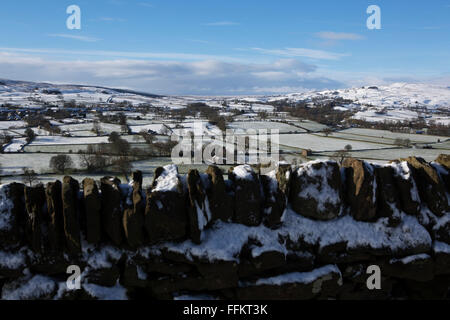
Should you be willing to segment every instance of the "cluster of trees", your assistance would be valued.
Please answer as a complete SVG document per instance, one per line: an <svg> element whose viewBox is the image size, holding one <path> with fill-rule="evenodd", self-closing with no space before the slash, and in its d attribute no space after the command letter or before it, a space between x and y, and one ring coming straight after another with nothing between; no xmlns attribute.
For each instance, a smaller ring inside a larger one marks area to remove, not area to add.
<svg viewBox="0 0 450 320"><path fill-rule="evenodd" d="M293 117L301 118L302 119L306 119L330 126L334 126L342 124L342 121L352 116L355 113L351 111L346 111L334 110L335 107L342 104L335 102L337 101L332 101L324 104L316 105L312 108L307 105L307 103L302 102L291 105L287 105L284 103L280 103L276 106L277 112L286 112Z"/></svg>
<svg viewBox="0 0 450 320"><path fill-rule="evenodd" d="M36 136L35 132L30 128L28 128L25 130L25 134L27 143L31 143L29 142L33 141Z"/></svg>
<svg viewBox="0 0 450 320"><path fill-rule="evenodd" d="M57 134L61 133L61 129L57 126L53 126L48 119L47 119L42 115L39 114L34 116L30 116L25 119L26 122L29 127L39 127L47 131L51 134Z"/></svg>
<svg viewBox="0 0 450 320"><path fill-rule="evenodd" d="M171 110L170 112L173 118L182 121L188 116L193 117L200 117L208 120L212 124L217 126L220 130L225 131L227 126L227 122L231 120L227 117L221 116L219 110L208 105L204 103L191 103L185 108L177 110Z"/></svg>

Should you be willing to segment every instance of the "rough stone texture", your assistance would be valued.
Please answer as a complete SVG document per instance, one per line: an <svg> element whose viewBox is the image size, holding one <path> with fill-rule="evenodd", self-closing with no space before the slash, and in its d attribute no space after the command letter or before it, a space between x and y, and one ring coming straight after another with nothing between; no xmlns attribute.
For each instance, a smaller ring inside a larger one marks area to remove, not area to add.
<svg viewBox="0 0 450 320"><path fill-rule="evenodd" d="M144 215L145 209L145 201L142 195L142 190L140 182L138 180L133 183L132 202L132 207L125 209L123 217L123 224L124 228L125 236L129 245L134 248L138 247L144 243L144 223L145 219Z"/></svg>
<svg viewBox="0 0 450 320"><path fill-rule="evenodd" d="M407 214L415 216L419 215L420 207L420 197L418 193L416 181L414 179L412 172L413 169L409 163L405 162L395 161L391 164L396 173L393 176L394 182L397 189L400 202L400 208Z"/></svg>
<svg viewBox="0 0 450 320"><path fill-rule="evenodd" d="M375 166L375 175L377 178L377 185L383 186L382 188L378 188L378 196L377 217L390 217L390 224L396 226L400 221L399 212L400 204L400 198L398 192L397 186L393 177L394 177L395 173L393 168L388 166L380 167L382 166Z"/></svg>
<svg viewBox="0 0 450 320"><path fill-rule="evenodd" d="M317 220L330 220L335 218L339 215L341 208L341 199L342 197L340 169L336 162L330 161L328 162L314 162L303 165L298 170L294 171L291 179L290 190L290 202L294 211L306 217Z"/></svg>
<svg viewBox="0 0 450 320"><path fill-rule="evenodd" d="M125 265L123 273L121 277L121 282L125 287L144 288L148 285L148 281L146 278L144 279L140 277L140 273L138 269L138 268L142 268L134 263L129 262Z"/></svg>
<svg viewBox="0 0 450 320"><path fill-rule="evenodd" d="M212 216L212 221L218 220L227 221L231 220L234 215L233 210L233 200L231 196L227 193L225 184L222 172L217 166L209 166L206 171L210 181L210 185L208 187L206 191L208 197L210 209Z"/></svg>
<svg viewBox="0 0 450 320"><path fill-rule="evenodd" d="M102 207L102 219L103 231L111 242L118 246L122 244L123 238L123 214L121 210L121 199L122 195L119 188L120 180L109 177L101 178Z"/></svg>
<svg viewBox="0 0 450 320"><path fill-rule="evenodd" d="M77 254L81 252L81 247L80 230L78 214L78 200L79 184L76 180L71 177L66 176L63 180L62 189L63 215L65 236L67 249L70 254Z"/></svg>
<svg viewBox="0 0 450 320"><path fill-rule="evenodd" d="M189 170L187 177L188 192L189 198L188 212L189 232L190 237L193 242L199 244L201 241L201 234L202 230L206 227L206 224L212 219L208 215L209 208L206 207L206 201L205 203L206 196L204 188L201 177L198 170Z"/></svg>
<svg viewBox="0 0 450 320"><path fill-rule="evenodd" d="M241 166L248 174L248 178L243 178L235 174L234 170L240 167L230 168L228 175L229 179L233 183L235 195L234 196L234 213L235 213L233 221L242 224L249 226L259 226L262 220L262 190L258 175L252 170L250 166Z"/></svg>
<svg viewBox="0 0 450 320"><path fill-rule="evenodd" d="M445 211L448 211L448 204L444 186L442 182L439 178L439 176L435 169L422 158L414 157L408 157L410 158L400 160L407 161L411 165L414 178L418 186L420 196L427 204L430 210L437 216L443 216Z"/></svg>
<svg viewBox="0 0 450 320"><path fill-rule="evenodd" d="M132 173L132 179L133 183L137 183L141 186L142 186L143 180L143 176L141 171L137 170Z"/></svg>
<svg viewBox="0 0 450 320"><path fill-rule="evenodd" d="M430 256L426 255L421 255L416 258L412 257L410 261L405 262L400 259L392 259L380 267L385 276L389 276L401 279L408 279L422 282L431 281L434 277L434 261Z"/></svg>
<svg viewBox="0 0 450 320"><path fill-rule="evenodd" d="M5 196L10 198L12 202L13 207L10 213L9 217L3 216L9 213L0 211L0 220L6 219L3 221L7 222L7 227L6 225L0 229L0 248L5 247L17 246L22 242L25 237L24 232L24 227L28 218L25 208L24 197L24 193L25 185L18 183L12 183L6 188L5 192Z"/></svg>
<svg viewBox="0 0 450 320"><path fill-rule="evenodd" d="M450 169L450 154L440 154L436 160L434 161L444 166L448 169Z"/></svg>
<svg viewBox="0 0 450 320"><path fill-rule="evenodd" d="M328 297L333 297L334 294L340 286L341 282L341 274L331 271L314 280L311 282L303 282L289 281L280 285L274 284L258 284L258 282L254 283L245 284L236 290L236 297L240 300L307 300L319 297L319 296Z"/></svg>
<svg viewBox="0 0 450 320"><path fill-rule="evenodd" d="M112 267L106 268L101 268L89 270L85 277L87 282L98 285L108 287L112 287L116 284L119 279L120 275L120 270L118 266L114 265Z"/></svg>
<svg viewBox="0 0 450 320"><path fill-rule="evenodd" d="M25 187L25 199L26 209L28 213L29 221L28 220L29 239L32 249L37 252L41 251L43 244L43 236L41 228L43 223L43 208L46 200L44 187L42 185L35 187Z"/></svg>
<svg viewBox="0 0 450 320"><path fill-rule="evenodd" d="M275 176L267 175L261 175L260 180L263 187L264 199L264 212L263 221L266 226L270 228L277 228L281 225L283 214L285 210L289 193L289 185L290 177L292 173L290 165L279 165L275 172Z"/></svg>
<svg viewBox="0 0 450 320"><path fill-rule="evenodd" d="M48 236L49 242L49 246L51 251L57 252L64 248L65 241L64 224L63 208L62 199L62 184L59 180L54 182L49 182L47 185L46 192L47 206L49 217Z"/></svg>
<svg viewBox="0 0 450 320"><path fill-rule="evenodd" d="M450 252L437 252L434 254L435 258L435 270L434 270L436 275L449 275L450 273Z"/></svg>
<svg viewBox="0 0 450 320"><path fill-rule="evenodd" d="M163 241L180 240L184 238L187 233L187 222L186 201L182 184L178 178L177 183L176 190L168 191L155 191L151 189L146 190L147 202L145 212L145 229L151 243ZM155 171L155 177L153 187L156 187L158 177L164 172L164 168L157 168Z"/></svg>
<svg viewBox="0 0 450 320"><path fill-rule="evenodd" d="M439 155L441 156L436 159L436 161L431 164L438 174L443 183L444 183L447 193L450 193L450 172L449 163L443 160L446 158L442 157L446 155Z"/></svg>
<svg viewBox="0 0 450 320"><path fill-rule="evenodd" d="M373 168L368 162L350 158L344 161L343 165L346 169L346 190L347 200L351 209L351 213L355 220L362 221L373 221L376 217L377 208L376 205L376 191L377 193L376 179Z"/></svg>
<svg viewBox="0 0 450 320"><path fill-rule="evenodd" d="M444 222L442 222L434 226L432 232L436 240L450 244L450 219L448 220L444 220Z"/></svg>
<svg viewBox="0 0 450 320"><path fill-rule="evenodd" d="M92 244L97 244L101 239L101 197L100 197L97 185L93 179L87 178L82 181L83 186L84 196L85 211L86 217L86 233L87 241Z"/></svg>

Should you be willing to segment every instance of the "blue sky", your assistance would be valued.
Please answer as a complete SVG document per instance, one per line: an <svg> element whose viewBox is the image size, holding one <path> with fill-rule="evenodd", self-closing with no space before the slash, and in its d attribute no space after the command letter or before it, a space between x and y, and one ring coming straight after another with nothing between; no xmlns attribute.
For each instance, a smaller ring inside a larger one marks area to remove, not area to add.
<svg viewBox="0 0 450 320"><path fill-rule="evenodd" d="M419 1L393 0L356 1L267 1L261 0L197 1L151 0L31 1L15 0L1 3L0 12L0 78L67 83L80 83L137 89L149 92L169 94L255 94L297 91L407 81L431 82L447 85L450 78L450 0ZM381 10L381 30L369 30L366 26L367 15L366 10L369 5L378 5ZM68 30L66 8L73 3L81 8L81 30Z"/></svg>

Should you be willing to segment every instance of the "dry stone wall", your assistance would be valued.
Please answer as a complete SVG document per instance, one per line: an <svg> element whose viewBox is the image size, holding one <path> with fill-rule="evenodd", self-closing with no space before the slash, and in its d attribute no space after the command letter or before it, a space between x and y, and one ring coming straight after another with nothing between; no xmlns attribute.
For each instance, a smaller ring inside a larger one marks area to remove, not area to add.
<svg viewBox="0 0 450 320"><path fill-rule="evenodd" d="M16 183L0 186L0 290L2 299L165 299L194 296L228 299L342 299L449 298L450 278L450 212L449 207L450 155L442 155L430 164L420 158L399 159L383 166L348 158L340 168L334 161L316 161L295 167L282 163L273 172L263 175L248 165L233 167L227 174L227 180L218 167L212 166L203 173L191 169L187 175L180 175L175 165L157 168L151 187L143 188L141 171L133 173L131 184L122 184L118 178L106 177L98 181L86 177L81 183L70 177L43 186L29 187ZM367 286L367 268L373 265L379 266L381 273L381 289L369 290ZM72 290L67 286L68 266L77 266L80 271L80 289Z"/></svg>

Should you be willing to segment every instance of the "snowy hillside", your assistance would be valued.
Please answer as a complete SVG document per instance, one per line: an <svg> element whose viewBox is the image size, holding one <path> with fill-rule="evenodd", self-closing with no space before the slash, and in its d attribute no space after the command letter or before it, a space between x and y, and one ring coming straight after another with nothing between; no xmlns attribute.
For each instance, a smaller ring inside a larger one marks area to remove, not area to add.
<svg viewBox="0 0 450 320"><path fill-rule="evenodd" d="M249 112L273 111L275 104L284 101L292 103L301 102L310 103L312 108L317 103L346 100L334 109L341 111L350 110L354 112L354 119L363 119L373 122L388 120L395 121L419 119L433 120L438 123L449 124L450 100L450 87L425 84L396 83L388 86L369 86L336 90L313 91L280 95L223 97L217 96L159 96L146 93L141 93L128 90L76 85L63 85L5 80L0 80L0 104L7 104L23 108L40 108L46 104L60 106L65 102L75 101L79 104L84 104L88 106L107 106L117 103L126 102L134 106L145 105L155 107L174 109L184 108L191 103L202 102L212 107L237 109Z"/></svg>
<svg viewBox="0 0 450 320"><path fill-rule="evenodd" d="M363 105L371 105L381 107L415 107L438 108L450 108L450 88L446 87L424 84L395 83L388 86L373 87L368 86L360 88L354 88L337 90L333 90L286 95L278 98L293 100L305 100L323 97L338 98L355 101L353 102Z"/></svg>

